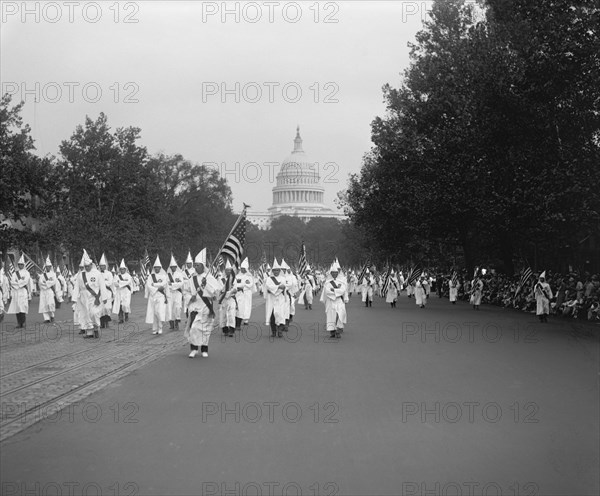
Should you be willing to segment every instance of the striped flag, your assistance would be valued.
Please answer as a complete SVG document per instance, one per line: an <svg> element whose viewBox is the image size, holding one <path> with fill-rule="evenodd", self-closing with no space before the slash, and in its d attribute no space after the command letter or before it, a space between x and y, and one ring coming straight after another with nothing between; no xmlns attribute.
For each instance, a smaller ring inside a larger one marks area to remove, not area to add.
<svg viewBox="0 0 600 496"><path fill-rule="evenodd" d="M371 265L371 258L369 257L365 263L361 271L358 280L360 285L361 283L362 285L362 281L364 278L367 270Z"/></svg>
<svg viewBox="0 0 600 496"><path fill-rule="evenodd" d="M306 251L304 243L302 242L299 260L298 264L299 270L299 275L303 278L305 277L308 271L309 266L308 263L306 256Z"/></svg>
<svg viewBox="0 0 600 496"><path fill-rule="evenodd" d="M224 271L224 265L225 265L223 257L219 254L213 263L212 263L211 267L210 272L213 277L218 278L219 276L219 272L223 269Z"/></svg>
<svg viewBox="0 0 600 496"><path fill-rule="evenodd" d="M458 283L458 275L456 271L457 270L454 270L452 276L451 275L451 280L454 286L456 286Z"/></svg>
<svg viewBox="0 0 600 496"><path fill-rule="evenodd" d="M23 253L25 260L25 267L27 271L32 272L32 268L37 268L40 273L44 272L27 254L23 252Z"/></svg>
<svg viewBox="0 0 600 496"><path fill-rule="evenodd" d="M264 251L263 251L261 263L257 271L257 276L260 284L261 286L263 282L268 273L268 268Z"/></svg>
<svg viewBox="0 0 600 496"><path fill-rule="evenodd" d="M414 284L421 275L423 272L423 268L418 265L411 269L410 275L408 277L407 283L411 285Z"/></svg>
<svg viewBox="0 0 600 496"><path fill-rule="evenodd" d="M145 285L146 281L148 277L148 271L147 267L150 263L150 258L147 249L146 247L145 250L144 256L142 260L140 260L140 279L141 283Z"/></svg>
<svg viewBox="0 0 600 496"><path fill-rule="evenodd" d="M5 268L8 278L11 279L13 274L15 273L15 269L12 258L11 258L9 254L8 258L8 262Z"/></svg>
<svg viewBox="0 0 600 496"><path fill-rule="evenodd" d="M518 294L530 278L532 277L533 273L530 267L528 267L523 270L520 280L514 296L517 296Z"/></svg>
<svg viewBox="0 0 600 496"><path fill-rule="evenodd" d="M381 293L383 297L386 297L391 279L391 269L389 266L386 273L384 277L384 281L382 287Z"/></svg>
<svg viewBox="0 0 600 496"><path fill-rule="evenodd" d="M244 203L244 209L236 221L230 233L226 239L215 261L218 261L220 256L223 261L229 258L232 265L238 266L242 262L245 247L246 225L246 211L247 205Z"/></svg>

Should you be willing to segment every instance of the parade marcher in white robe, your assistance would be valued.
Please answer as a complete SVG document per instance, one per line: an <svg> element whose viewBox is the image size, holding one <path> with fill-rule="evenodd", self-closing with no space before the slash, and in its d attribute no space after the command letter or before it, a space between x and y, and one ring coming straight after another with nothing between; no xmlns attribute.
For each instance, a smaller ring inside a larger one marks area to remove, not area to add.
<svg viewBox="0 0 600 496"><path fill-rule="evenodd" d="M418 305L422 308L425 308L427 298L426 293L424 282L424 278L422 275L416 282L413 290L415 297L416 305Z"/></svg>
<svg viewBox="0 0 600 496"><path fill-rule="evenodd" d="M224 276L221 280L223 288L219 296L219 325L224 335L233 337L236 326L236 313L238 309L237 297L237 289L235 283L235 275L231 263L227 260L225 268L225 272Z"/></svg>
<svg viewBox="0 0 600 496"><path fill-rule="evenodd" d="M286 289L284 293L286 297L285 302L286 323L285 326L284 331L288 331L289 322L291 321L292 317L292 308L294 305L294 299L292 293L292 287L293 283L289 273L288 274L289 266L282 257L280 265L281 271L281 277L286 287Z"/></svg>
<svg viewBox="0 0 600 496"><path fill-rule="evenodd" d="M399 296L405 285L405 279L402 272L399 272L398 277L398 290Z"/></svg>
<svg viewBox="0 0 600 496"><path fill-rule="evenodd" d="M367 269L360 286L361 291L362 301L366 307L371 307L373 298L374 290L373 288L374 284L373 278L370 273L368 269Z"/></svg>
<svg viewBox="0 0 600 496"><path fill-rule="evenodd" d="M395 308L397 302L399 290L399 284L395 274L393 270L392 270L388 284L387 292L386 297L386 302L391 304L391 308Z"/></svg>
<svg viewBox="0 0 600 496"><path fill-rule="evenodd" d="M357 289L358 282L358 278L356 275L354 271L351 271L350 276L348 280L348 292L350 298Z"/></svg>
<svg viewBox="0 0 600 496"><path fill-rule="evenodd" d="M59 284L56 274L53 269L49 257L47 257L45 267L45 272L41 274L39 280L40 292L40 296L38 312L43 314L44 322L49 323L54 322L56 306L55 298L57 289L56 289Z"/></svg>
<svg viewBox="0 0 600 496"><path fill-rule="evenodd" d="M457 279L455 279L451 278L449 282L449 301L453 303L451 304L456 304L458 294L458 290L460 286L460 284Z"/></svg>
<svg viewBox="0 0 600 496"><path fill-rule="evenodd" d="M189 251L188 254L185 265L183 269L184 283L182 288L183 292L182 309L187 318L189 316L188 309L189 302L192 296L193 292L191 285L191 278L196 274L192 257Z"/></svg>
<svg viewBox="0 0 600 496"><path fill-rule="evenodd" d="M189 312L189 317L184 335L190 344L191 351L188 357L193 358L197 355L199 347L203 357L208 357L208 345L211 333L215 325L215 297L222 289L222 283L216 279L205 269L206 259L206 247L195 257L195 272L190 281L192 289L192 293L188 308Z"/></svg>
<svg viewBox="0 0 600 496"><path fill-rule="evenodd" d="M4 266L5 265L1 264L0 269L0 323L3 321L6 310L6 305L10 297L10 284L7 276L5 275Z"/></svg>
<svg viewBox="0 0 600 496"><path fill-rule="evenodd" d="M270 326L272 337L282 337L286 326L286 321L289 315L288 305L286 305L287 297L285 293L287 288L285 282L285 278L280 273L282 269L275 258L270 274L265 280L265 302L266 316L265 323Z"/></svg>
<svg viewBox="0 0 600 496"><path fill-rule="evenodd" d="M69 295L69 288L66 280L62 272L61 272L59 268L56 272L58 283L56 286L56 296L59 303L61 303L67 299Z"/></svg>
<svg viewBox="0 0 600 496"><path fill-rule="evenodd" d="M248 272L249 265L248 258L245 258L240 265L240 273L237 274L235 285L237 291L236 296L238 307L236 315L236 330L241 330L241 323L248 324L251 315L252 305L252 296L255 289L254 277Z"/></svg>
<svg viewBox="0 0 600 496"><path fill-rule="evenodd" d="M163 270L158 254L153 267L154 270L148 276L146 283L145 295L148 299L145 323L152 324L153 334L158 335L162 334L162 328L163 324L166 320L167 296L167 290L168 278L166 272Z"/></svg>
<svg viewBox="0 0 600 496"><path fill-rule="evenodd" d="M183 273L178 267L173 255L171 259L167 273L168 281L168 303L166 313L166 320L168 320L170 329L179 330L183 305L183 289L185 282L185 277Z"/></svg>
<svg viewBox="0 0 600 496"><path fill-rule="evenodd" d="M135 271L133 271L132 278L132 285L133 283L132 289L132 293L135 293L139 291L140 289L140 283L139 278Z"/></svg>
<svg viewBox="0 0 600 496"><path fill-rule="evenodd" d="M112 313L118 315L118 323L123 323L128 321L128 316L131 311L131 298L133 291L133 280L127 269L124 259L122 259L117 276L114 278L115 290L115 296L113 304Z"/></svg>
<svg viewBox="0 0 600 496"><path fill-rule="evenodd" d="M426 296L427 300L430 296L430 294L432 279L430 276L425 276L422 281L422 284L425 291Z"/></svg>
<svg viewBox="0 0 600 496"><path fill-rule="evenodd" d="M30 274L25 268L24 256L22 254L17 264L17 270L12 274L10 282L11 292L11 301L6 314L16 314L18 324L16 328L24 328L26 325L26 317L28 312L31 288L32 283Z"/></svg>
<svg viewBox="0 0 600 496"><path fill-rule="evenodd" d="M93 265L91 259L85 250L82 260L84 266L84 270L78 273L74 295L77 299L78 311L78 321L81 329L80 334L85 334L85 338L100 338L99 334L100 318L105 304L108 298L107 291L101 274Z"/></svg>
<svg viewBox="0 0 600 496"><path fill-rule="evenodd" d="M334 261L329 271L330 276L325 282L324 289L321 298L325 304L326 320L326 330L330 332L330 337L339 339L344 328L344 325L347 321L346 306L347 300L347 285L345 281L338 279L339 267Z"/></svg>
<svg viewBox="0 0 600 496"><path fill-rule="evenodd" d="M483 291L483 281L479 277L475 277L471 283L471 292L470 303L473 305L474 309L478 310L481 303Z"/></svg>
<svg viewBox="0 0 600 496"><path fill-rule="evenodd" d="M111 320L111 315L113 303L114 290L113 287L113 275L111 271L107 270L107 262L103 252L99 264L100 271L107 296L106 303L103 304L100 320L101 322L101 328L108 328Z"/></svg>
<svg viewBox="0 0 600 496"><path fill-rule="evenodd" d="M536 301L536 314L541 322L547 322L547 318L550 308L550 299L552 299L553 295L549 284L545 282L545 271L539 276L539 280L534 287L534 294Z"/></svg>
<svg viewBox="0 0 600 496"><path fill-rule="evenodd" d="M84 269L83 262L83 257L77 272L73 273L70 277L68 283L70 286L70 298L73 303L72 307L73 311L73 323L75 327L80 325L79 312L80 314L78 299L79 292L77 280L79 275ZM85 334L85 330L80 327L80 331L79 334Z"/></svg>
<svg viewBox="0 0 600 496"><path fill-rule="evenodd" d="M310 272L310 268L307 273L303 280L303 286L302 291L299 297L303 302L306 310L312 310L312 305L314 297L314 291L316 288L316 284L313 277Z"/></svg>

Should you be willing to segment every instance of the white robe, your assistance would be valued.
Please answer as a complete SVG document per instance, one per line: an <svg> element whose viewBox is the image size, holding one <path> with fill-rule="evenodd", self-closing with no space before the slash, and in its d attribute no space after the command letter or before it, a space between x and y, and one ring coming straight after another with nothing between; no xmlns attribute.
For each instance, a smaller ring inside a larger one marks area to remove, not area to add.
<svg viewBox="0 0 600 496"><path fill-rule="evenodd" d="M537 282L534 287L534 294L536 301L536 315L545 315L549 314L549 304L550 300L553 296L549 283L543 282L545 283Z"/></svg>
<svg viewBox="0 0 600 496"><path fill-rule="evenodd" d="M168 303L166 311L166 320L170 321L181 320L181 317L183 305L183 288L185 284L185 278L184 273L177 268L174 273L169 272L167 273L168 281Z"/></svg>
<svg viewBox="0 0 600 496"><path fill-rule="evenodd" d="M21 269L12 274L10 283L12 300L6 313L9 314L24 313L28 313L29 299L31 298L30 294L31 288L31 278L29 272L25 269Z"/></svg>
<svg viewBox="0 0 600 496"><path fill-rule="evenodd" d="M458 290L461 284L457 282L455 285L452 281L450 281L449 286L449 301L452 302L457 301Z"/></svg>
<svg viewBox="0 0 600 496"><path fill-rule="evenodd" d="M471 281L472 294L471 292L470 303L473 305L477 306L481 304L482 297L483 283L481 279Z"/></svg>
<svg viewBox="0 0 600 496"><path fill-rule="evenodd" d="M399 284L396 278L391 276L388 286L386 297L386 301L387 303L391 303L397 300L398 296Z"/></svg>
<svg viewBox="0 0 600 496"><path fill-rule="evenodd" d="M145 323L153 325L153 330L159 330L162 323L166 321L166 313L167 303L166 298L168 278L166 272L162 268L158 274L154 270L148 276L146 283L146 296L148 299Z"/></svg>
<svg viewBox="0 0 600 496"><path fill-rule="evenodd" d="M266 325L270 324L271 315L274 314L275 322L276 325L286 324L286 319L289 319L289 307L286 303L287 297L284 293L286 289L282 289L278 286L281 284L285 285L285 280L281 273L280 275L276 277L271 275L265 279L265 300L266 317L265 321Z"/></svg>
<svg viewBox="0 0 600 496"><path fill-rule="evenodd" d="M374 282L372 276L366 276L363 280L360 286L361 294L362 298L362 302L366 302L368 296L370 301L374 300L373 299L373 294L374 290L373 288Z"/></svg>
<svg viewBox="0 0 600 496"><path fill-rule="evenodd" d="M340 280L336 279L330 279L325 282L324 291L326 318L326 327L327 331L333 331L337 328L343 328L347 320L345 300L347 289L347 285L344 280Z"/></svg>
<svg viewBox="0 0 600 496"><path fill-rule="evenodd" d="M102 309L101 316L110 316L112 309L114 296L113 279L113 274L108 270L103 271L105 272L100 271L102 277L105 290L107 296L106 303L103 304Z"/></svg>
<svg viewBox="0 0 600 496"><path fill-rule="evenodd" d="M114 278L115 290L115 296L113 304L112 313L119 314L120 310L122 309L124 313L130 313L131 309L131 297L133 290L133 281L131 275L127 272L124 274L118 273Z"/></svg>
<svg viewBox="0 0 600 496"><path fill-rule="evenodd" d="M221 328L228 327L235 327L235 318L237 310L237 289L235 285L235 276L231 275L230 280L229 287L226 291L226 277L222 281L222 289L219 295L219 324Z"/></svg>
<svg viewBox="0 0 600 496"><path fill-rule="evenodd" d="M108 297L101 273L93 267L89 272L85 271L78 273L76 280L74 295L77 302L77 318L81 329L89 330L100 325L100 317L102 313L104 305L103 303ZM99 297L99 304L96 304L96 297L90 293L89 288Z"/></svg>
<svg viewBox="0 0 600 496"><path fill-rule="evenodd" d="M235 283L236 290L237 292L236 297L238 305L238 308L236 316L244 321L248 321L250 318L252 307L252 296L254 285L254 279L249 272L243 273L239 272L237 275Z"/></svg>
<svg viewBox="0 0 600 496"><path fill-rule="evenodd" d="M190 300L192 296L195 292L192 287L192 279L196 272L194 267L190 268L186 267L183 272L184 279L184 283L182 288L183 292L182 308L183 312L188 312L188 308Z"/></svg>
<svg viewBox="0 0 600 496"><path fill-rule="evenodd" d="M427 301L426 298L426 292L425 288L421 282L422 281L417 281L414 287L414 289L415 301L417 305L425 305Z"/></svg>
<svg viewBox="0 0 600 496"><path fill-rule="evenodd" d="M0 315L5 314L5 306L10 296L10 284L8 279L5 274L3 269L0 267Z"/></svg>
<svg viewBox="0 0 600 496"><path fill-rule="evenodd" d="M39 280L40 294L38 313L47 314L52 314L56 311L55 302L55 292L56 288L59 284L56 275L54 271L41 273Z"/></svg>
<svg viewBox="0 0 600 496"><path fill-rule="evenodd" d="M215 313L211 316L209 308L205 303L202 297L206 298L212 305L214 313L216 307L215 294L218 294L222 289L220 281L217 281L217 287L213 289L210 285L206 285L204 289L201 288L202 283L202 279L208 276L206 269L201 275L195 274L190 278L191 289L192 293L188 308L190 315L190 319L193 312L197 313L191 325L189 319L184 335L190 344L197 346L208 345L209 339L212 331L215 325Z"/></svg>

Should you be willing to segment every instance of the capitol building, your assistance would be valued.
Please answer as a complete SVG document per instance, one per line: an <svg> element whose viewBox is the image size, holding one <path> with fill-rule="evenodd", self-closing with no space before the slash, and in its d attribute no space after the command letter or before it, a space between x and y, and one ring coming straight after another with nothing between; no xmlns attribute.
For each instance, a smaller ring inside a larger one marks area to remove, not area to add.
<svg viewBox="0 0 600 496"><path fill-rule="evenodd" d="M273 189L272 205L267 212L259 212L247 211L247 219L261 229L268 229L273 219L286 215L300 218L306 222L311 218L318 217L336 218L341 220L346 218L345 214L336 212L324 205L324 189L321 185L318 164L310 161L303 149L298 125L296 136L294 140L294 148L290 155L282 162L280 170L276 177L276 185Z"/></svg>

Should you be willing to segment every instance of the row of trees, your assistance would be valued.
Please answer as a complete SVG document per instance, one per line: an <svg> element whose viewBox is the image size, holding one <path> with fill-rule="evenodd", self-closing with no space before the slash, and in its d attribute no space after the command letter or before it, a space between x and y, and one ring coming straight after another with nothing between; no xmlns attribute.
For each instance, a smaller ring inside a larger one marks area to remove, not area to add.
<svg viewBox="0 0 600 496"><path fill-rule="evenodd" d="M246 239L248 257L251 263L258 264L264 259L270 264L275 256L280 261L283 257L288 264L297 266L300 254L302 243L304 243L307 259L311 266L328 267L336 256L344 266L358 266L364 262L367 251L367 245L360 231L347 221L343 222L332 218L313 218L305 223L297 217L283 216L273 220L269 230L261 230L249 223Z"/></svg>
<svg viewBox="0 0 600 496"><path fill-rule="evenodd" d="M133 127L110 129L105 115L101 113L95 121L87 117L83 126L78 126L70 138L61 143L58 157L41 158L35 155L29 126L23 124L20 114L22 103L11 107L10 96L4 95L0 105L0 146L2 150L2 170L0 174L0 213L3 219L0 234L0 251L5 254L13 246L31 253L53 253L57 258L67 253L79 258L83 248L104 250L110 258L139 259L146 247L150 253L173 253L182 261L190 248L207 247L215 253L236 219L231 208L231 191L225 180L214 170L190 162L179 155L150 155L145 148L139 145L140 129Z"/></svg>
<svg viewBox="0 0 600 496"><path fill-rule="evenodd" d="M226 181L215 170L191 163L180 155L149 155L146 149L139 145L140 128L132 127L111 130L103 113L94 121L87 116L84 125L78 126L70 138L61 143L58 156L41 158L36 155L30 128L21 120L22 103L11 107L10 96L5 96L0 104L2 159L2 170L0 174L0 214L7 222L1 223L0 251L5 255L9 248L18 248L32 255L50 253L60 262L64 255L70 254L76 264L84 247L97 261L104 250L110 262L118 262L122 257L131 262L140 260L146 248L153 259L158 252L164 265L172 252L181 264L190 249L194 253L200 247L207 247L210 259L216 255L236 218L231 209L231 191ZM302 243L305 243L308 260L312 265L327 266L336 255L345 264L359 265L364 257L365 243L353 225L332 219L316 218L305 224L298 218L285 216L275 220L269 230L262 231L247 222L246 253L252 264L284 258L291 264L297 264Z"/></svg>
<svg viewBox="0 0 600 496"><path fill-rule="evenodd" d="M515 261L537 261L537 265L561 269L560 263L569 261L577 242L600 232L600 9L596 0L558 0L535 2L528 0L485 0L480 7L463 0L435 1L429 19L411 47L411 61L400 88L383 87L388 114L372 122L373 149L364 157L361 173L351 177L348 190L339 197L356 226L368 234L381 258L399 252L420 260L452 259L458 253L469 268L488 262L513 273Z"/></svg>

